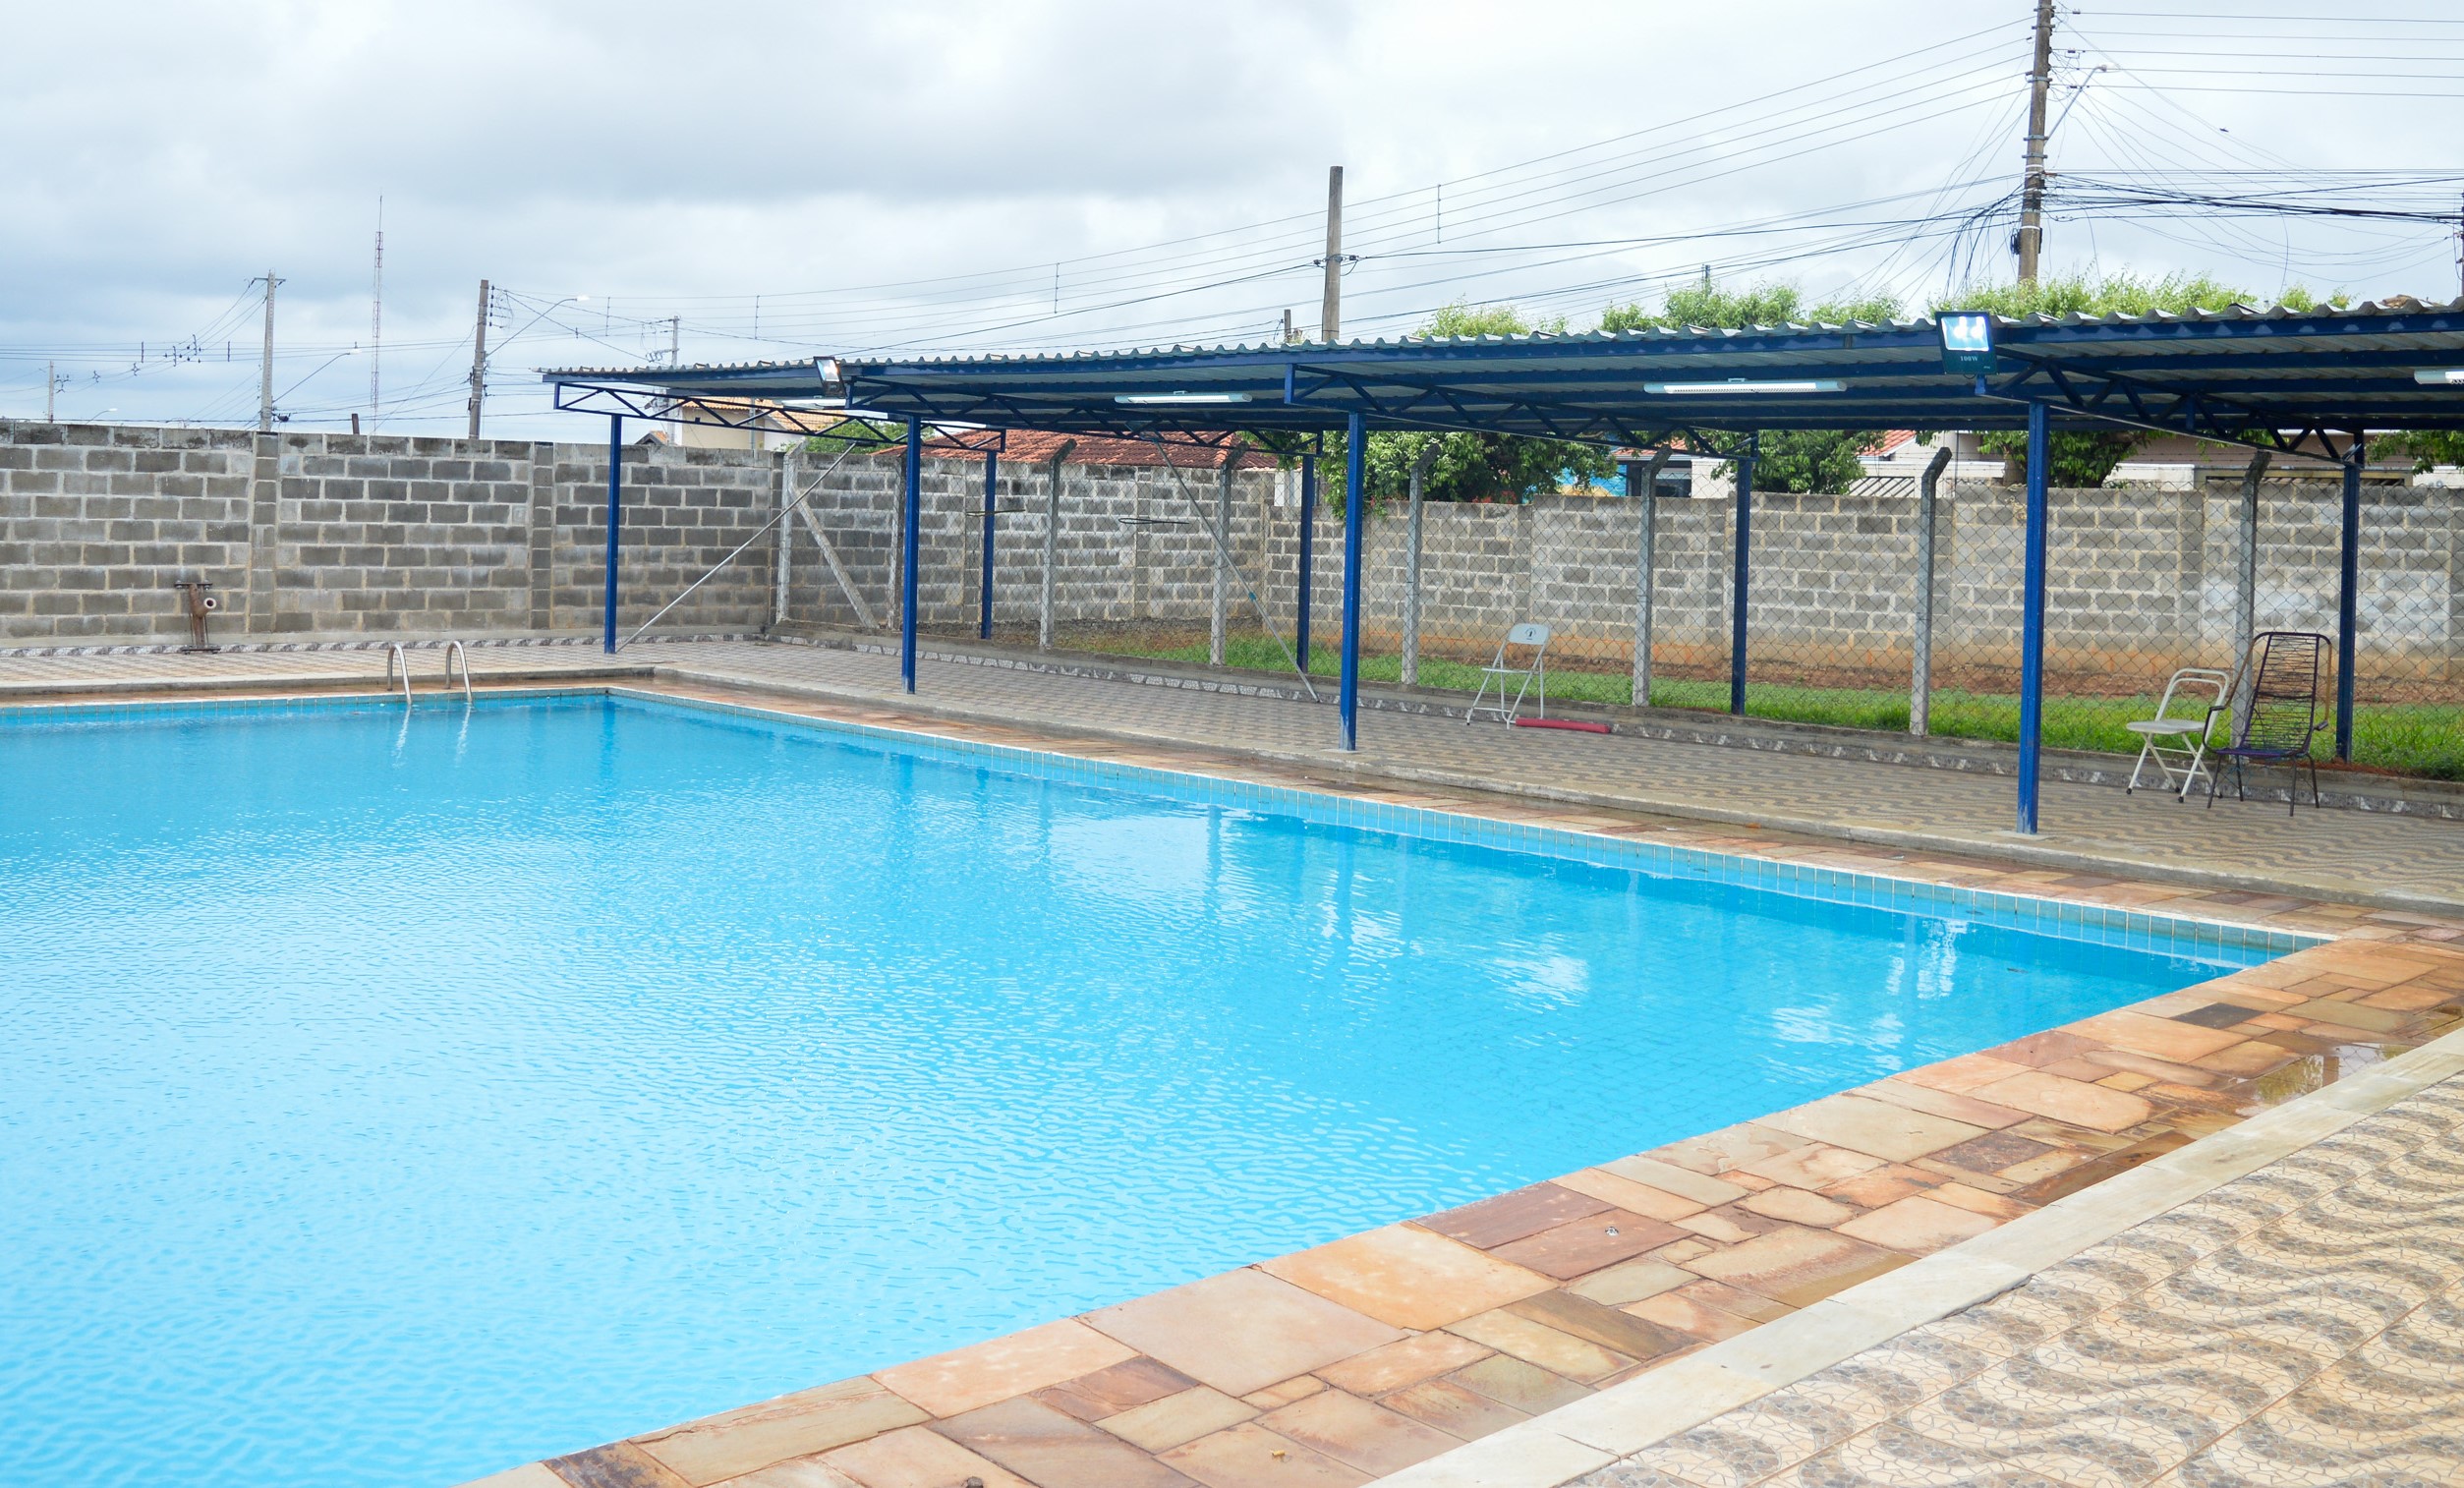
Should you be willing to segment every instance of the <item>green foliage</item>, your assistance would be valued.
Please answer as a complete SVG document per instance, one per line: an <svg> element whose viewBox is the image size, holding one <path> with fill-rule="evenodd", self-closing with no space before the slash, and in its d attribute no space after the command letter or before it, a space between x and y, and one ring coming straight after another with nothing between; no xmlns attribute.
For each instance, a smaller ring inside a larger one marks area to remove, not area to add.
<svg viewBox="0 0 2464 1488"><path fill-rule="evenodd" d="M2035 315L2148 315L2160 312L2180 314L2196 310L2214 312L2252 304L2255 297L2204 274L2187 276L2173 273L2153 279L2121 271L2093 276L2084 272L2000 285L1971 285L1933 304L1932 311L1987 311L2013 319Z"/></svg>
<svg viewBox="0 0 2464 1488"><path fill-rule="evenodd" d="M1899 313L1897 302L1887 297L1839 300L1805 308L1802 292L1791 284L1772 282L1732 290L1706 279L1671 292L1658 312L1637 304L1609 307L1602 315L1603 330L1698 327L1739 329L1760 325L1888 320ZM1767 490L1844 492L1862 472L1859 453L1880 441L1881 430L1767 430L1760 433L1754 485Z"/></svg>
<svg viewBox="0 0 2464 1488"><path fill-rule="evenodd" d="M1537 333L1564 333L1567 322L1562 315L1542 321L1528 321L1513 306L1489 306L1474 308L1461 300L1440 309L1413 334L1424 337L1446 337L1508 336Z"/></svg>
<svg viewBox="0 0 2464 1488"><path fill-rule="evenodd" d="M1370 433L1364 461L1365 489L1374 500L1407 495L1409 473L1414 463L1433 450L1433 465L1423 486L1424 499L1443 501L1513 501L1536 493L1554 492L1567 472L1587 483L1612 475L1615 464L1608 452L1587 444L1475 432L1379 431ZM1415 334L1433 337L1500 336L1564 332L1564 317L1531 322L1511 306L1474 307L1459 302L1439 310ZM1331 507L1340 510L1344 497L1345 439L1331 438L1322 484Z"/></svg>
<svg viewBox="0 0 2464 1488"><path fill-rule="evenodd" d="M2413 458L2415 472L2424 472L2440 465L2453 466L2464 465L2464 430L2416 430L2379 437L2375 443L2375 452L2409 455Z"/></svg>
<svg viewBox="0 0 2464 1488"><path fill-rule="evenodd" d="M2152 279L2123 272L2093 276L2081 272L2002 285L1973 285L1934 304L1933 311L1981 310L2016 319L2027 315L2181 314L2196 310L2217 311L2251 303L2254 297L2208 276L2171 274ZM2050 437L2049 479L2054 486L2080 487L2101 486L2114 468L2155 436L2149 431L2119 429L2055 431ZM1979 448L2017 463L2026 460L2027 438L2019 432L1994 432L1979 437ZM2315 305L2308 292L2297 287L2286 292L2286 303L2305 309Z"/></svg>
<svg viewBox="0 0 2464 1488"><path fill-rule="evenodd" d="M809 436L802 445L804 453L834 455L852 445L874 448L904 441L905 426L888 421L847 419L832 427L831 430Z"/></svg>

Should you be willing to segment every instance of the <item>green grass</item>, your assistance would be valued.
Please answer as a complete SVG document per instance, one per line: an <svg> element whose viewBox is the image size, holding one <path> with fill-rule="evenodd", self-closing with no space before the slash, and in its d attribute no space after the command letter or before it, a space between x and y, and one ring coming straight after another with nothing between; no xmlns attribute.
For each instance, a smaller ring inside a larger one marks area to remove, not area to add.
<svg viewBox="0 0 2464 1488"><path fill-rule="evenodd" d="M2436 779L2464 780L2464 704L2362 704L2355 712L2354 762L2369 769ZM1910 721L1906 692L1749 682L1747 714L1764 719L1904 733ZM2137 697L2047 697L2044 708L2043 742L2053 748L2136 755L2141 741L2123 725L2152 715L2157 699L2153 694ZM1930 730L1936 736L2013 742L2018 738L2019 699L2014 695L1937 690L1932 697ZM1554 669L1547 674L1550 701L1629 706L1632 681L1625 674ZM1652 683L1650 704L1659 707L1726 712L1730 691L1725 681L1659 678ZM1254 634L1229 637L1226 662L1235 668L1288 673L1290 664L1275 640ZM1469 693L1480 683L1478 667L1452 660L1424 658L1419 668L1420 686ZM1134 654L1200 664L1207 660L1206 645L1141 647L1126 641L1115 643ZM1399 683L1402 663L1396 655L1365 655L1360 661L1364 681ZM1332 647L1319 646L1310 658L1312 676L1335 676L1340 662Z"/></svg>

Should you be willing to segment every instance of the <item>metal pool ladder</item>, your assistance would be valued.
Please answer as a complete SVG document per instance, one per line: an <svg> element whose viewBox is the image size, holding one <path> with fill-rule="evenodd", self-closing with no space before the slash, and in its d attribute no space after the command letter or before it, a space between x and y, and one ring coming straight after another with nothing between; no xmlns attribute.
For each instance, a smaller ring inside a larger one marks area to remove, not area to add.
<svg viewBox="0 0 2464 1488"><path fill-rule="evenodd" d="M407 710L414 705L409 664L404 647L399 643L388 643L384 690L389 694L395 689L398 667L400 688ZM459 659L461 683L467 705L474 701L470 662L464 643L457 639L446 642L444 676L445 688L450 691L455 677L455 662Z"/></svg>

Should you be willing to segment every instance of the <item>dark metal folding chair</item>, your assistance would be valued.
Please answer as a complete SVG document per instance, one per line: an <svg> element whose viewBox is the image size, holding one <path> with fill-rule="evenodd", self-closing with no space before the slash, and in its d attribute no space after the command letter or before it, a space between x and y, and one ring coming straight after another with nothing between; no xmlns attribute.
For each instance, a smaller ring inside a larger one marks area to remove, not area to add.
<svg viewBox="0 0 2464 1488"><path fill-rule="evenodd" d="M2245 665L2250 687L2228 744L2210 752L2215 759L2230 762L2238 799L2246 800L2244 767L2277 763L2287 767L2288 815L2297 809L2300 770L2308 766L2315 809L2320 805L2314 740L2330 722L2320 707L2320 684L2330 641L2317 633L2274 631L2255 636ZM2208 803L2210 810L2220 787L2223 771L2220 767L2210 773Z"/></svg>

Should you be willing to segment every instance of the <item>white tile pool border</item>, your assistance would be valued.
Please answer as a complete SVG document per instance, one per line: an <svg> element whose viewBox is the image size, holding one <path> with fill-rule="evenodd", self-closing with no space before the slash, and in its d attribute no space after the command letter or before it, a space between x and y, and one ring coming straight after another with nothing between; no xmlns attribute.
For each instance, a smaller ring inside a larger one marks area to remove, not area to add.
<svg viewBox="0 0 2464 1488"><path fill-rule="evenodd" d="M1316 823L1520 853L1849 905L1937 917L1954 916L2125 949L2265 959L2335 939L2185 914L2116 908L1855 870L1806 866L1713 850L1385 802L1193 771L1145 766L801 714L774 708L603 683L490 689L474 706L491 709L548 701L602 699L640 708L731 716L773 729L839 736L904 755L1063 783L1128 789L1189 804L1278 813ZM399 710L398 694L360 694L0 705L0 727L258 715L285 716ZM454 706L449 699L430 699L422 713Z"/></svg>

